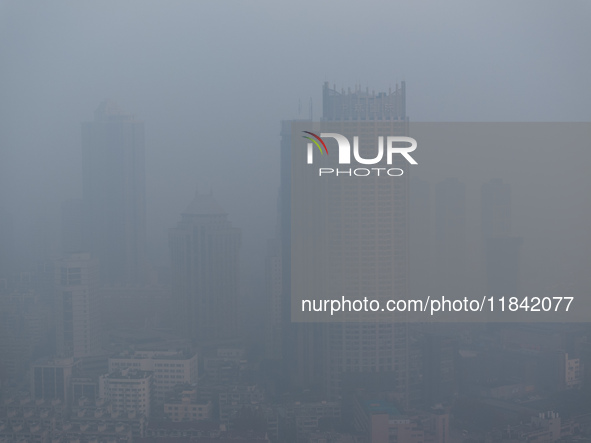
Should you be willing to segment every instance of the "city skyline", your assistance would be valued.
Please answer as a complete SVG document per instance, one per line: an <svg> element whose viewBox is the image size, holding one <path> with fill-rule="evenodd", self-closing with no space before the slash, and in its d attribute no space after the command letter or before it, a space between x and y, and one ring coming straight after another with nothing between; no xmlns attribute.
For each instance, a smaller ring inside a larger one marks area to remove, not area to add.
<svg viewBox="0 0 591 443"><path fill-rule="evenodd" d="M591 5L579 0L565 5L552 0L513 2L343 2L240 3L143 0L84 2L0 0L0 265L0 443L513 443L517 441L569 443L591 441L591 180L589 58Z"/></svg>

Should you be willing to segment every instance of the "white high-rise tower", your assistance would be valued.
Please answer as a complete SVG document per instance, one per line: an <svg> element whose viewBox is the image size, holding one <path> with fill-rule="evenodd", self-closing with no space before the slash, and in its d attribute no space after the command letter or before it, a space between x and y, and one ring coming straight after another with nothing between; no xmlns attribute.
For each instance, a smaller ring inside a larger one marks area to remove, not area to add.
<svg viewBox="0 0 591 443"><path fill-rule="evenodd" d="M305 298L324 299L337 295L349 300L376 299L385 305L388 299L406 299L408 295L408 163L401 155L389 167L405 169L405 173L397 177L378 175L358 177L346 173L339 176L319 177L318 165L347 170L355 165L336 165L337 154L329 140L328 156L315 153L314 165L306 164L297 144L307 123L293 123L290 131L284 131L283 149L297 149L282 157L282 229L284 306L294 307L291 298L306 294ZM376 313L375 317L365 316L361 322L352 314L343 323L330 322L330 318L309 316L307 321L329 321L321 328L313 324L298 324L293 328L296 332L286 338L298 348L297 360L291 364L298 368L297 381L303 384L322 384L328 396L334 398L345 394L347 388L364 388L390 392L406 404L408 397L408 343L407 324L390 320ZM351 140L358 136L359 153L364 160L376 157L378 136L408 136L408 121L405 111L405 82L387 93L377 93L359 89L338 92L325 83L323 90L323 117L319 123L309 123L312 132L341 134Z"/></svg>

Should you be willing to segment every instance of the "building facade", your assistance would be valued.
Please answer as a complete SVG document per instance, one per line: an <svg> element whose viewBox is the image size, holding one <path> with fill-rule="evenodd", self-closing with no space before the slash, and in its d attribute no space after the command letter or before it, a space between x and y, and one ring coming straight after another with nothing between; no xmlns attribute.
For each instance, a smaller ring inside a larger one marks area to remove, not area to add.
<svg viewBox="0 0 591 443"><path fill-rule="evenodd" d="M138 370L130 368L112 372L99 378L99 397L111 403L113 412L126 413L134 413L148 417L151 412L151 408L153 389L153 376L152 372Z"/></svg>
<svg viewBox="0 0 591 443"><path fill-rule="evenodd" d="M349 299L398 299L408 297L408 162L400 156L391 166L406 170L401 177L366 176L360 179L352 176L332 177L322 183L321 207L315 208L323 213L327 221L319 236L328 244L325 272L331 275L331 285L338 285L340 294ZM328 323L322 326L303 324L297 326L296 339L300 368L304 375L299 377L303 382L320 383L329 400L338 398L357 388L388 390L396 394L403 404L408 400L408 341L406 324L392 321L367 323L355 321ZM374 158L378 136L390 135L403 136L408 135L408 119L406 115L406 86L404 82L393 90L377 93L359 88L338 91L325 83L323 87L323 116L318 124L322 132L342 134L350 140L358 136L359 155L366 159ZM290 213L297 201L281 202L284 211L282 241L284 304L289 308L294 268L291 254L293 227L289 223L294 220ZM292 174L306 174L306 165L291 165L288 171L282 160L282 194L291 193L290 198L294 198L294 190L289 191L291 183L299 178ZM292 135L284 131L283 135L291 139ZM319 299L327 294L318 294Z"/></svg>
<svg viewBox="0 0 591 443"><path fill-rule="evenodd" d="M57 400L67 407L70 403L71 399L71 386L72 374L74 366L74 360L71 356L67 358L61 358L49 359L36 362L32 367L31 390L34 400Z"/></svg>
<svg viewBox="0 0 591 443"><path fill-rule="evenodd" d="M511 186L500 179L493 179L481 186L481 229L484 252L484 261L487 295L495 297L512 297L517 295L519 289L520 275L520 262L522 238L512 235Z"/></svg>
<svg viewBox="0 0 591 443"><path fill-rule="evenodd" d="M57 354L61 356L71 356L77 358L92 356L100 351L102 343L102 334L100 320L100 303L98 291L99 266L97 260L92 258L89 253L75 253L66 256L56 262L55 271L56 295L56 332Z"/></svg>
<svg viewBox="0 0 591 443"><path fill-rule="evenodd" d="M163 401L165 397L175 386L186 383L191 384L197 383L198 377L198 358L196 353L188 354L182 352L170 351L135 351L137 352L123 354L109 359L109 372L122 371L120 370L132 369L144 371L149 371L153 373L153 386L154 400L159 401Z"/></svg>
<svg viewBox="0 0 591 443"><path fill-rule="evenodd" d="M197 192L193 200L182 214L181 220L169 233L169 241L172 265L173 298L174 310L178 332L181 336L191 339L200 346L228 343L238 338L239 272L239 253L241 241L240 230L232 226L225 211L219 206L212 194L202 194Z"/></svg>
<svg viewBox="0 0 591 443"><path fill-rule="evenodd" d="M105 101L95 110L94 121L82 123L83 187L83 197L86 214L84 234L88 237L85 241L86 250L90 251L99 259L101 267L101 283L108 285L140 285L144 278L146 231L145 174L144 143L144 123L135 119L133 115L125 113L113 101Z"/></svg>

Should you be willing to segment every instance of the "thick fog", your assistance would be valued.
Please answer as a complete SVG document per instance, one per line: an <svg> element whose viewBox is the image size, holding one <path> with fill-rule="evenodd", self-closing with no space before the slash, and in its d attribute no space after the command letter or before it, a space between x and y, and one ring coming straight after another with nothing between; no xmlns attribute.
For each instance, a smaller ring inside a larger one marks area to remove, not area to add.
<svg viewBox="0 0 591 443"><path fill-rule="evenodd" d="M115 0L0 0L0 443L17 441L286 443L591 441L591 56L591 3L584 0L315 1Z"/></svg>
<svg viewBox="0 0 591 443"><path fill-rule="evenodd" d="M261 270L266 238L273 236L279 180L279 135L281 119L321 117L321 85L325 81L345 89L356 86L382 92L404 79L407 85L407 111L411 121L589 121L591 117L591 62L589 55L591 4L571 1L568 8L557 2L540 1L512 2L312 2L237 2L143 1L85 2L1 1L0 9L0 205L12 215L18 257L26 264L31 257L51 258L59 253L60 205L64 200L81 197L81 122L91 121L98 104L107 98L145 122L148 251L152 264L168 265L167 230L175 225L197 188L213 192L233 223L243 231L244 279L256 276ZM519 201L521 183L512 183L515 201ZM556 163L577 163L577 158L555 159ZM470 184L477 193L481 181Z"/></svg>

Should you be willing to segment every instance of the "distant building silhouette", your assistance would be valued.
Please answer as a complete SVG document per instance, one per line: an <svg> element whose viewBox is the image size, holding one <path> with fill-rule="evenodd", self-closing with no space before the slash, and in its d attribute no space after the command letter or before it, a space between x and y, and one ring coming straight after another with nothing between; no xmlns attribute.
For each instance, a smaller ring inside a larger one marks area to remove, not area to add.
<svg viewBox="0 0 591 443"><path fill-rule="evenodd" d="M197 192L193 200L186 209L176 227L170 230L169 239L172 267L173 300L178 331L183 337L192 339L201 346L232 341L238 338L239 270L239 253L241 241L240 230L232 226L225 211L219 206L212 194L201 194Z"/></svg>
<svg viewBox="0 0 591 443"><path fill-rule="evenodd" d="M71 404L71 386L72 374L75 363L72 357L64 358L44 359L37 362L32 365L31 384L31 392L35 400L58 400L67 407Z"/></svg>
<svg viewBox="0 0 591 443"><path fill-rule="evenodd" d="M517 294L519 286L519 264L523 238L511 235L511 186L499 179L494 179L482 185L481 190L481 228L484 251L487 292L488 296L502 296L511 297Z"/></svg>
<svg viewBox="0 0 591 443"><path fill-rule="evenodd" d="M466 272L466 186L456 178L448 178L437 184L435 192L435 275L435 282L439 294L449 298L459 298L463 296L465 290Z"/></svg>
<svg viewBox="0 0 591 443"><path fill-rule="evenodd" d="M413 177L411 177L409 185L409 244L410 292L412 297L425 297L430 294L433 289L433 242L432 227L433 217L431 207L432 200L430 183L426 181Z"/></svg>
<svg viewBox="0 0 591 443"><path fill-rule="evenodd" d="M97 260L92 258L89 253L78 253L69 255L57 261L55 266L56 280L56 336L57 352L59 356L80 358L95 355L100 351L102 344L102 333L100 319L100 306L99 295L97 291L99 269Z"/></svg>
<svg viewBox="0 0 591 443"><path fill-rule="evenodd" d="M266 310L265 341L265 353L267 358L273 360L280 360L283 358L282 339L283 329L282 314L282 304L281 259L280 246L277 239L272 239L268 241L267 250L265 257L265 289L266 301L265 306Z"/></svg>
<svg viewBox="0 0 591 443"><path fill-rule="evenodd" d="M86 218L87 212L84 200L80 199L71 199L64 202L61 207L61 254L67 254L88 251L89 249L87 234Z"/></svg>
<svg viewBox="0 0 591 443"><path fill-rule="evenodd" d="M356 388L379 389L391 391L404 404L408 396L408 352L407 325L402 323L365 323L291 324L291 240L292 232L291 219L293 174L306 174L291 163L291 122L285 121L281 129L281 218L282 311L285 328L283 345L287 369L295 372L293 382L304 387L322 386L325 395L332 398L350 394ZM405 175L392 180L381 177L365 177L352 184L351 180L335 178L322 190L328 194L327 200L343 202L335 211L341 211L354 226L354 235L338 219L336 212L326 215L336 222L322 234L333 240L331 252L331 269L356 269L358 274L345 276L344 296L351 299L383 297L388 293L388 298L406 298L408 285L408 181ZM338 91L327 83L323 84L323 112L321 123L323 131L340 133L350 138L358 135L362 149L374 145L378 135L407 135L408 121L405 110L406 90L403 81L394 91L376 93L358 88ZM380 237L384 225L389 234ZM404 163L393 165L405 168L408 163ZM366 158L373 153L363 152Z"/></svg>
<svg viewBox="0 0 591 443"><path fill-rule="evenodd" d="M121 111L116 104L110 101L105 101L96 109L94 121L82 123L83 183L84 202L87 210L86 218L89 250L99 259L101 266L101 283L109 285L137 285L143 283L144 278L146 231L145 175L144 144L144 123Z"/></svg>
<svg viewBox="0 0 591 443"><path fill-rule="evenodd" d="M41 347L45 349L50 348L48 337L51 323L50 318L52 313L38 292L30 290L14 290L4 293L0 292L0 383L5 379L10 379L20 381L28 369L36 351Z"/></svg>
<svg viewBox="0 0 591 443"><path fill-rule="evenodd" d="M343 202L341 208L351 222L358 224L358 234L350 234L344 226L331 226L331 236L343 239L342 260L353 260L356 264L351 268L360 270L354 284L359 287L348 293L354 298L367 298L383 297L399 299L408 297L408 174L392 179L366 177L354 184L358 191L352 194L346 180L339 181L339 185L330 191ZM368 324L364 322L326 324L326 347L324 353L325 384L330 396L345 395L357 387L371 390L390 391L404 406L408 400L408 347L407 324L392 322ZM325 83L323 87L323 123L342 127L346 137L359 136L361 149L374 145L378 135L408 135L408 119L406 115L406 84L403 82L393 90L377 93L359 88L339 92ZM371 129L357 127L356 122L371 122ZM394 166L408 170L406 160L402 164L396 158ZM354 257L348 257L348 251L354 251ZM344 208L357 207L355 212ZM363 236L364 240L359 242L357 235ZM384 232L383 225L389 225Z"/></svg>
<svg viewBox="0 0 591 443"><path fill-rule="evenodd" d="M496 237L508 237L511 233L511 186L500 179L491 179L488 183L484 183L481 188L481 227L483 238Z"/></svg>

